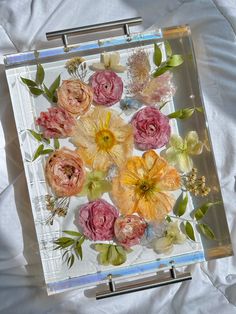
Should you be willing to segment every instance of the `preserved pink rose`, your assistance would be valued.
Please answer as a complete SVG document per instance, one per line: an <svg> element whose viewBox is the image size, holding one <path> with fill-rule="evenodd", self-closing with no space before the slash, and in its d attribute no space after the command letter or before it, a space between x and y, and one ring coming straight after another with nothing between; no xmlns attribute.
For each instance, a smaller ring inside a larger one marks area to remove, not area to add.
<svg viewBox="0 0 236 314"><path fill-rule="evenodd" d="M43 130L43 136L46 138L64 138L70 136L72 136L74 132L74 128L76 124L76 120L67 112L62 108L54 107L48 109L48 112L41 112L39 117L36 121L36 124L40 126Z"/></svg>
<svg viewBox="0 0 236 314"><path fill-rule="evenodd" d="M70 196L78 194L82 189L85 179L85 172L83 162L80 157L76 152L66 148L62 148L55 151L51 154L47 160L45 170L47 182L58 197Z"/></svg>
<svg viewBox="0 0 236 314"><path fill-rule="evenodd" d="M64 80L62 84L58 89L57 93L58 99L58 104L59 106L75 116L77 116L85 114L89 109L91 105L93 97L93 93L91 87L86 84L78 79L75 79L71 80Z"/></svg>
<svg viewBox="0 0 236 314"><path fill-rule="evenodd" d="M150 106L151 107L146 107L137 112L132 118L131 123L134 129L134 141L137 148L142 150L146 150L160 148L164 146L169 141L171 129L169 123L169 118L162 114L156 107Z"/></svg>
<svg viewBox="0 0 236 314"><path fill-rule="evenodd" d="M114 236L114 223L118 216L118 212L116 208L104 200L99 198L98 200L90 202L86 204L82 205L82 206L77 213L75 217L75 224L82 227L85 236L87 236L91 240L97 241L98 240L112 240Z"/></svg>
<svg viewBox="0 0 236 314"><path fill-rule="evenodd" d="M152 78L147 84L144 89L135 96L135 98L147 105L153 105L159 102L164 102L170 99L170 97L174 95L176 90L176 89L172 81L173 74L168 71L168 72L165 73L155 78Z"/></svg>
<svg viewBox="0 0 236 314"><path fill-rule="evenodd" d="M143 236L147 225L144 219L136 215L128 215L126 216L121 216L116 220L114 228L115 232L115 236L118 242L125 247L129 248L130 247L134 245L139 244L141 239Z"/></svg>
<svg viewBox="0 0 236 314"><path fill-rule="evenodd" d="M123 83L121 79L115 72L107 70L103 70L105 71L99 71L94 73L90 78L90 83L92 87L94 95L94 103L98 105L111 106L118 102L121 98L123 91Z"/></svg>

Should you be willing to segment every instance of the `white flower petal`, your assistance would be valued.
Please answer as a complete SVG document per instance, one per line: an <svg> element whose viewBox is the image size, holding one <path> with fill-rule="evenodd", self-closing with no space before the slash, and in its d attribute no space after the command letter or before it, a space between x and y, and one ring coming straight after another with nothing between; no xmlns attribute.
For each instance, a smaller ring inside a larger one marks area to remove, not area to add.
<svg viewBox="0 0 236 314"><path fill-rule="evenodd" d="M182 153L177 155L178 159L178 165L179 169L183 172L190 172L193 167L193 162L191 158L189 157L187 153Z"/></svg>
<svg viewBox="0 0 236 314"><path fill-rule="evenodd" d="M184 144L184 142L181 136L177 135L178 134L174 134L172 135L171 135L169 143L170 145L177 149L182 149Z"/></svg>
<svg viewBox="0 0 236 314"><path fill-rule="evenodd" d="M176 164L178 161L178 156L177 158L178 153L177 153L175 148L173 147L171 147L167 149L166 148L165 152L161 153L172 166L176 165Z"/></svg>
<svg viewBox="0 0 236 314"><path fill-rule="evenodd" d="M187 152L190 154L196 155L201 154L203 148L203 144L199 139L198 135L196 131L189 131L185 139L186 144L187 148Z"/></svg>
<svg viewBox="0 0 236 314"><path fill-rule="evenodd" d="M183 233L179 232L180 233L176 234L176 236L174 240L174 243L177 244L181 244L185 242L186 241L186 237Z"/></svg>
<svg viewBox="0 0 236 314"><path fill-rule="evenodd" d="M105 70L105 67L103 63L93 63L90 67L92 70L96 71L99 70L97 71L101 70Z"/></svg>
<svg viewBox="0 0 236 314"><path fill-rule="evenodd" d="M121 65L114 65L109 68L115 72L119 73L123 73L126 69L126 67Z"/></svg>
<svg viewBox="0 0 236 314"><path fill-rule="evenodd" d="M154 250L158 253L167 253L171 251L173 247L173 242L171 238L167 237L164 237L156 239L153 242L153 246Z"/></svg>
<svg viewBox="0 0 236 314"><path fill-rule="evenodd" d="M108 53L102 53L100 59L101 59L101 63L103 63L105 68L109 67L110 65L110 54Z"/></svg>
<svg viewBox="0 0 236 314"><path fill-rule="evenodd" d="M115 53L111 53L110 56L110 67L112 67L118 65L120 60L120 56L118 52L113 52Z"/></svg>

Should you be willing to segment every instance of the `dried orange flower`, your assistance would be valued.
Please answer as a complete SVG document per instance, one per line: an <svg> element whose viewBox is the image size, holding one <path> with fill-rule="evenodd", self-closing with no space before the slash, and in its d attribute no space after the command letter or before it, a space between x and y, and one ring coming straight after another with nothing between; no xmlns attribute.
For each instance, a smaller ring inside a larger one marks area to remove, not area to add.
<svg viewBox="0 0 236 314"><path fill-rule="evenodd" d="M130 157L133 149L133 129L131 125L125 123L114 110L98 106L93 111L84 116L79 119L75 132L75 136L73 136L71 141L80 149L77 150L87 166L96 170L101 170L106 171L111 165L115 164L119 167L123 165L127 158Z"/></svg>
<svg viewBox="0 0 236 314"><path fill-rule="evenodd" d="M174 204L174 199L169 193L169 191L180 189L180 176L176 169L170 166L165 159L164 159L152 150L145 152L141 158L136 156L129 158L125 165L120 171L118 176L113 179L112 191L112 195L114 202L122 214L131 214L136 213L148 220L156 220L161 221L169 211L170 212Z"/></svg>

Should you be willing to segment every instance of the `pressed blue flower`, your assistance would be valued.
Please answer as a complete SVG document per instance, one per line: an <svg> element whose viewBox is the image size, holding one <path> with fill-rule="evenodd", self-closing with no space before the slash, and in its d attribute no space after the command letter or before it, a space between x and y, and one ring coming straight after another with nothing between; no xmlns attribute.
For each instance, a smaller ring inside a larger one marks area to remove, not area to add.
<svg viewBox="0 0 236 314"><path fill-rule="evenodd" d="M120 101L120 108L124 111L126 115L129 115L133 113L137 110L142 107L142 103L135 99L130 97L126 97Z"/></svg>

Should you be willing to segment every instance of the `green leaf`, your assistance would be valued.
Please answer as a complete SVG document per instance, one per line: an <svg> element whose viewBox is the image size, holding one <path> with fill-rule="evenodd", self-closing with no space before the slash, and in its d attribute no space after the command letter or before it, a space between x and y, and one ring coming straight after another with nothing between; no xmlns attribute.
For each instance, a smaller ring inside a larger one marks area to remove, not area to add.
<svg viewBox="0 0 236 314"><path fill-rule="evenodd" d="M51 93L53 96L56 90L60 85L60 79L61 81L60 74L51 85L49 88L50 93Z"/></svg>
<svg viewBox="0 0 236 314"><path fill-rule="evenodd" d="M30 92L34 95L38 96L44 94L44 91L38 88L34 87L29 87Z"/></svg>
<svg viewBox="0 0 236 314"><path fill-rule="evenodd" d="M163 74L167 71L171 69L173 67L166 66L163 66L159 67L157 70L156 69L152 75L153 77L157 77Z"/></svg>
<svg viewBox="0 0 236 314"><path fill-rule="evenodd" d="M75 241L73 239L69 238L59 238L58 240L54 241L55 244L59 246L60 249L63 249L68 247L74 244ZM55 249L57 249L56 247ZM65 240L66 239L68 240Z"/></svg>
<svg viewBox="0 0 236 314"><path fill-rule="evenodd" d="M72 242L73 244L74 241L75 240L69 237L61 237L54 241L55 244L64 244L70 242Z"/></svg>
<svg viewBox="0 0 236 314"><path fill-rule="evenodd" d="M181 109L172 113L168 115L169 119L173 118L186 119L190 118L193 114L195 110L194 108L183 108L185 109Z"/></svg>
<svg viewBox="0 0 236 314"><path fill-rule="evenodd" d="M75 231L65 230L67 231L63 231L63 233L73 236L80 237L81 235L81 233Z"/></svg>
<svg viewBox="0 0 236 314"><path fill-rule="evenodd" d="M100 253L98 256L98 261L101 265L108 266L109 264L109 262L107 258L107 254L105 253Z"/></svg>
<svg viewBox="0 0 236 314"><path fill-rule="evenodd" d="M165 46L167 57L171 57L172 55L172 49L169 42L167 41L165 41Z"/></svg>
<svg viewBox="0 0 236 314"><path fill-rule="evenodd" d="M200 224L200 223L198 224L199 232L202 234L207 238L213 240L215 239L215 236L213 231L209 226L205 224Z"/></svg>
<svg viewBox="0 0 236 314"><path fill-rule="evenodd" d="M50 144L50 139L46 138L41 139L45 142L45 143Z"/></svg>
<svg viewBox="0 0 236 314"><path fill-rule="evenodd" d="M159 67L162 61L162 53L160 47L156 44L154 44L154 48L153 61L156 66Z"/></svg>
<svg viewBox="0 0 236 314"><path fill-rule="evenodd" d="M60 148L60 144L58 139L56 138L54 138L54 147L55 149L59 149Z"/></svg>
<svg viewBox="0 0 236 314"><path fill-rule="evenodd" d="M38 141L42 141L42 134L38 133L31 129L27 129L27 131L29 131L34 138Z"/></svg>
<svg viewBox="0 0 236 314"><path fill-rule="evenodd" d="M40 145L39 146L36 151L33 157L32 161L36 160L40 155L44 148L44 145L42 144Z"/></svg>
<svg viewBox="0 0 236 314"><path fill-rule="evenodd" d="M75 259L75 257L73 253L68 259L67 261L67 265L69 268L69 269L73 266Z"/></svg>
<svg viewBox="0 0 236 314"><path fill-rule="evenodd" d="M55 150L51 149L45 149L44 151L43 149L40 153L40 155L46 155L51 153Z"/></svg>
<svg viewBox="0 0 236 314"><path fill-rule="evenodd" d="M197 219L195 220L200 220L205 216L208 211L208 209L212 206L217 205L223 203L220 201L216 201L218 202L212 202L211 204L211 202L203 204L202 206L197 209L196 210L194 214L194 217Z"/></svg>
<svg viewBox="0 0 236 314"><path fill-rule="evenodd" d="M183 199L183 192L182 194L182 198L178 205L177 212L177 216L182 217L180 216L184 215L185 212L187 207L188 201L188 197L187 193Z"/></svg>
<svg viewBox="0 0 236 314"><path fill-rule="evenodd" d="M170 216L167 215L165 218L165 219L168 223L172 222L172 218L171 220Z"/></svg>
<svg viewBox="0 0 236 314"><path fill-rule="evenodd" d="M170 119L174 118L178 118L181 117L182 113L182 110L177 110L179 111L176 111L170 114L168 114L168 118Z"/></svg>
<svg viewBox="0 0 236 314"><path fill-rule="evenodd" d="M108 249L110 245L109 244L105 244L99 243L100 244L95 244L94 248L95 248L96 251L103 253L107 252Z"/></svg>
<svg viewBox="0 0 236 314"><path fill-rule="evenodd" d="M174 55L172 55L167 61L167 65L171 67L176 67L180 65L184 62L183 56L178 54Z"/></svg>
<svg viewBox="0 0 236 314"><path fill-rule="evenodd" d="M49 99L50 100L54 99L53 98L53 95L44 83L43 85L44 91L46 95Z"/></svg>
<svg viewBox="0 0 236 314"><path fill-rule="evenodd" d="M82 247L77 243L76 247L74 249L75 252L77 257L81 259L82 261L83 257Z"/></svg>
<svg viewBox="0 0 236 314"><path fill-rule="evenodd" d="M36 78L36 82L39 86L40 85L42 84L44 80L45 74L44 70L41 64L38 64L37 67Z"/></svg>
<svg viewBox="0 0 236 314"><path fill-rule="evenodd" d="M195 107L195 110L201 113L205 112L204 111L203 107Z"/></svg>
<svg viewBox="0 0 236 314"><path fill-rule="evenodd" d="M167 102L162 103L159 108L159 110L163 109L164 107L169 101L165 101Z"/></svg>
<svg viewBox="0 0 236 314"><path fill-rule="evenodd" d="M187 221L185 225L185 230L186 234L191 240L195 241L195 237L193 228L190 222Z"/></svg>
<svg viewBox="0 0 236 314"><path fill-rule="evenodd" d="M37 83L29 79L21 77L22 82L25 84L29 87L33 87L37 86Z"/></svg>
<svg viewBox="0 0 236 314"><path fill-rule="evenodd" d="M67 250L63 253L62 258L63 260L65 258L67 261L68 257L68 252L70 251ZM67 255L67 256L66 257L66 255Z"/></svg>

